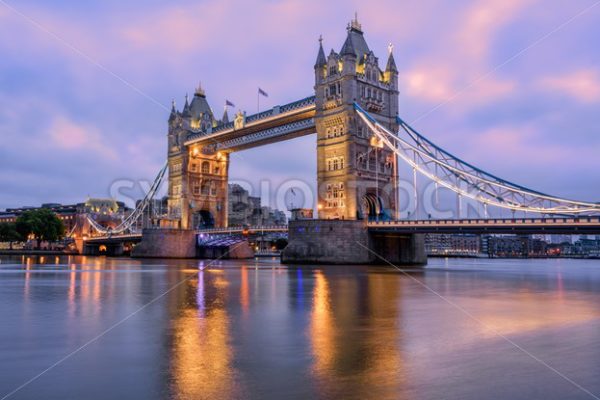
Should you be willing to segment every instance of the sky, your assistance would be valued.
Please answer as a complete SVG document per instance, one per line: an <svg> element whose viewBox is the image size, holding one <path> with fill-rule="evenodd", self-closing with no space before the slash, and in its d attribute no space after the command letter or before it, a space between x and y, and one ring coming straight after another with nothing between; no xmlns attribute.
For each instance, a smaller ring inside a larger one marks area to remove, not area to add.
<svg viewBox="0 0 600 400"><path fill-rule="evenodd" d="M264 89L270 96L260 101L263 109L312 95L319 34L326 51L341 49L348 23L357 11L367 42L384 68L388 43L392 43L400 77L400 116L432 141L465 160L496 175L534 189L562 197L590 201L600 201L600 49L600 0L587 0L369 1L329 0L236 1L228 0L60 1L0 0L0 208L38 205L45 202L75 203L88 197L108 197L118 192L129 195L153 179L167 157L167 121L172 98L180 106L200 81L216 115L221 116L226 98L250 114L256 111L256 87ZM292 180L312 185L316 183L316 143L314 135L231 155L230 180L250 182L256 195L263 180L269 192Z"/></svg>

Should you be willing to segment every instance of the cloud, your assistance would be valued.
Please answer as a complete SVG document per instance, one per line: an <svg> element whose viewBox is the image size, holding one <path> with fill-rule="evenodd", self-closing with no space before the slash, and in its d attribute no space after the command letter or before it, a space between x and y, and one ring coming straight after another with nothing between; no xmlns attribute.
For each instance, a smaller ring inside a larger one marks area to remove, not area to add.
<svg viewBox="0 0 600 400"><path fill-rule="evenodd" d="M387 42L394 42L396 62L400 71L401 115L406 121L459 94L456 98L419 123L418 129L474 164L480 163L525 179L542 177L545 168L517 171L532 162L549 166L564 163L559 172L567 176L549 184L560 189L575 182L568 175L587 176L597 168L590 153L598 140L596 111L580 105L598 101L598 74L584 66L600 62L593 42L585 39L599 34L593 18L581 19L507 67L470 86L472 82L575 12L576 6L554 1L539 7L540 0L482 0L399 2L395 0L357 1L270 0L262 1L209 0L174 2L104 2L96 4L14 3L16 7L143 92L167 105L174 96L181 107L183 96L201 80L217 116L226 97L250 113L256 110L256 86L262 86L271 96L261 101L262 109L311 95L318 34L324 34L326 48L340 49L346 34L345 25L357 9L368 43L384 66ZM13 190L14 196L3 196L1 206L12 206L20 196L29 204L45 201L55 192L77 199L88 193L105 193L111 179L130 177L152 179L165 157L167 112L62 43L0 5L0 35L11 39L0 42L0 131L5 145L0 148L0 165L11 177L24 177L29 183ZM314 144L307 138L241 155L247 160L234 160L231 172L241 178L270 177L279 181L291 176L314 179ZM565 97L548 96L549 91Z"/></svg>
<svg viewBox="0 0 600 400"><path fill-rule="evenodd" d="M406 91L407 96L434 104L449 101L454 101L468 107L478 106L495 101L514 92L517 85L515 81L498 79L483 79L478 82L475 76L472 82L463 82L463 77L452 67L437 65L423 65L401 74L400 78L403 87Z"/></svg>
<svg viewBox="0 0 600 400"><path fill-rule="evenodd" d="M98 156L107 158L111 160L117 159L117 155L114 147L110 147L108 144L103 142L102 135L95 128L79 124L63 116L57 116L49 127L49 136L52 140L51 144L61 149L90 153L94 153Z"/></svg>
<svg viewBox="0 0 600 400"><path fill-rule="evenodd" d="M467 8L463 17L459 24L455 40L458 46L452 50L463 56L468 57L469 61L482 63L486 61L492 49L492 44L497 37L498 32L521 15L524 9L535 1L529 0L486 0L476 2Z"/></svg>
<svg viewBox="0 0 600 400"><path fill-rule="evenodd" d="M600 78L598 72L592 69L584 69L557 76L549 76L539 79L537 83L537 87L545 92L557 93L568 96L582 103L594 103L600 101Z"/></svg>

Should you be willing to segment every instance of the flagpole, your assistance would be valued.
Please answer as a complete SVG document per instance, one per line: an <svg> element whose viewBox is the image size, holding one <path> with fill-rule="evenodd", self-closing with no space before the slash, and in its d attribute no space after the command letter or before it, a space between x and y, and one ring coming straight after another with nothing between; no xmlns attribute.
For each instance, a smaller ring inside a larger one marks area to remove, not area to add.
<svg viewBox="0 0 600 400"><path fill-rule="evenodd" d="M260 92L261 91L257 90L257 114L259 111L259 106Z"/></svg>

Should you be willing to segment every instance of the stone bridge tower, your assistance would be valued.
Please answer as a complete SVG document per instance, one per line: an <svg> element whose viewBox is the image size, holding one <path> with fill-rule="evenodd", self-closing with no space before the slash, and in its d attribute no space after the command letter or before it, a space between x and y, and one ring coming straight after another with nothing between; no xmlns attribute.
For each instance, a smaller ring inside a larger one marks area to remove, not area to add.
<svg viewBox="0 0 600 400"><path fill-rule="evenodd" d="M357 103L381 123L393 131L399 130L396 118L398 111L398 73L390 46L386 69L380 70L377 58L366 43L360 23L356 18L347 26L347 36L339 54L332 50L326 58L321 39L315 67L315 75L317 150L318 198L319 219L379 219L394 218L397 207L397 157L370 134L354 110L353 102Z"/></svg>
<svg viewBox="0 0 600 400"><path fill-rule="evenodd" d="M203 146L193 145L187 146L185 142L191 134L210 134L218 122L227 122L226 112L221 121L215 119L202 88L198 87L190 104L187 97L182 112L176 111L174 104L169 118L168 145L168 156L169 176L168 201L169 215L172 226L184 229L191 229L227 226L227 190L229 159L229 154L215 150L215 142Z"/></svg>

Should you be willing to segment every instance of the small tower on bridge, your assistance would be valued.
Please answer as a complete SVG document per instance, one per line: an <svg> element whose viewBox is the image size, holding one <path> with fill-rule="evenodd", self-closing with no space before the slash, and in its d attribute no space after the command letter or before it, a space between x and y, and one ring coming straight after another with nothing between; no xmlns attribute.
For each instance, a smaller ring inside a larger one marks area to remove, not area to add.
<svg viewBox="0 0 600 400"><path fill-rule="evenodd" d="M190 135L199 134L210 134L214 126L218 123L207 101L204 90L199 85L191 102L186 98L182 112L177 111L174 103L169 117L168 140L168 156L169 176L168 199L169 216L175 227L186 229L193 229L227 225L227 189L229 158L227 153L216 151L214 144L202 146L194 145L188 146L184 145Z"/></svg>
<svg viewBox="0 0 600 400"><path fill-rule="evenodd" d="M353 105L355 101L381 123L392 130L397 132L398 96L398 73L390 45L385 71L380 69L378 59L366 44L360 22L356 18L348 24L346 40L338 54L332 49L326 58L321 37L315 67L315 81L316 107L315 122L317 134L317 168L319 197L318 201L319 219L381 219L394 218L397 210L397 157L372 136L356 114Z"/></svg>

